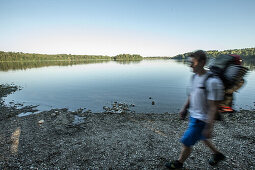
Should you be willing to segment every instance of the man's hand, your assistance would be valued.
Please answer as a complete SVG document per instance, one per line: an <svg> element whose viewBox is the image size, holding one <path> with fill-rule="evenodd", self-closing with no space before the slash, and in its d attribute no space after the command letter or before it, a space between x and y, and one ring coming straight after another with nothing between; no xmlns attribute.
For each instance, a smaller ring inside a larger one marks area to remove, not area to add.
<svg viewBox="0 0 255 170"><path fill-rule="evenodd" d="M208 116L208 121L206 126L202 133L203 133L203 135L207 138L211 138L212 136L213 129L215 117L216 114L218 109L217 110L218 102L216 101L208 100L209 107Z"/></svg>
<svg viewBox="0 0 255 170"><path fill-rule="evenodd" d="M183 121L186 117L188 112L187 113L187 109L182 109L179 113L181 121L182 119Z"/></svg>
<svg viewBox="0 0 255 170"><path fill-rule="evenodd" d="M184 106L180 111L179 113L181 121L182 119L183 121L186 117L188 113L189 103L190 105L189 97L188 97L186 102Z"/></svg>

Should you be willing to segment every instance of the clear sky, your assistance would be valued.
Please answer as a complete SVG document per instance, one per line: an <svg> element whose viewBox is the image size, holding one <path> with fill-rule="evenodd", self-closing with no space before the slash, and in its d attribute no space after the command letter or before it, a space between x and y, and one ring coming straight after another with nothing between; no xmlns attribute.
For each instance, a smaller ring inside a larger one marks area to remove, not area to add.
<svg viewBox="0 0 255 170"><path fill-rule="evenodd" d="M124 53L135 54L139 54L143 56L170 56L199 49L208 50L215 50L234 49L255 47L255 0L0 0L0 51L7 51L52 54L68 54L109 55L111 56Z"/></svg>

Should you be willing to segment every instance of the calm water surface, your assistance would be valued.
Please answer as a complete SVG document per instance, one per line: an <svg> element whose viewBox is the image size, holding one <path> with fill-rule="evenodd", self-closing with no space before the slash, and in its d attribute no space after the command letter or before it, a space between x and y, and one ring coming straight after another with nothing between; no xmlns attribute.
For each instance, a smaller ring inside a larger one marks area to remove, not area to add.
<svg viewBox="0 0 255 170"><path fill-rule="evenodd" d="M22 87L22 90L10 95L5 98L6 103L13 101L16 103L23 103L26 105L39 105L39 110L49 110L53 108L68 108L71 110L75 110L79 108L86 108L92 110L92 112L103 112L103 106L110 106L114 101L130 104L135 104L134 110L137 112L154 113L177 112L182 106L186 99L188 86L191 74L191 69L186 65L174 61L164 60L144 60L140 62L121 63L110 61L99 63L81 64L58 66L48 66L25 69L20 69L0 71L0 83L13 83ZM255 108L255 71L250 71L246 78L248 80L244 87L235 96L235 108L238 109L242 108L251 110ZM152 101L155 101L155 105L151 105Z"/></svg>

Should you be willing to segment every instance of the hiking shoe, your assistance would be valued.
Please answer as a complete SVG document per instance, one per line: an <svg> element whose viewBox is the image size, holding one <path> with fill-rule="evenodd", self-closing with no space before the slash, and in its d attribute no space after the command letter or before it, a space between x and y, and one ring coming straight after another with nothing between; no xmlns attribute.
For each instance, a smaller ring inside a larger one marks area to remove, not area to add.
<svg viewBox="0 0 255 170"><path fill-rule="evenodd" d="M183 163L182 163L177 160L173 161L169 163L166 163L165 166L170 169L179 169L183 167Z"/></svg>
<svg viewBox="0 0 255 170"><path fill-rule="evenodd" d="M221 153L216 153L218 154L213 154L211 159L209 160L209 164L212 166L216 165L217 163L225 159L225 156Z"/></svg>

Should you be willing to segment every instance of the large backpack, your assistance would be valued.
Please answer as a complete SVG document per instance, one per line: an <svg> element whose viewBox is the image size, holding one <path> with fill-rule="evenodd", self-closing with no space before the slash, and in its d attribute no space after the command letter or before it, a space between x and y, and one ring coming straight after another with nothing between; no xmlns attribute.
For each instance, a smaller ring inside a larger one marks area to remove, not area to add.
<svg viewBox="0 0 255 170"><path fill-rule="evenodd" d="M243 78L247 72L248 70L248 68L244 67L241 65L242 61L240 56L238 55L232 54L226 55L228 54L222 54L215 58L209 65L210 74L209 77L212 76L218 76L222 81L225 87L225 89L230 89L237 85L239 82L243 80Z"/></svg>
<svg viewBox="0 0 255 170"><path fill-rule="evenodd" d="M209 72L207 77L205 78L202 89L204 89L206 95L207 95L206 82L210 77L217 77L221 79L224 85L225 89L224 100L221 102L224 103L230 93L226 91L232 91L231 94L232 93L242 86L244 81L244 77L248 70L248 68L241 66L242 61L240 56L238 55L231 54L227 55L223 54L215 58L209 65ZM233 106L225 106L220 104L218 110L217 114L215 116L215 120L222 120L222 116L218 113L222 112L222 109L226 109L230 110L226 112L231 112L235 111L231 108ZM194 80L195 74L192 77L192 81Z"/></svg>
<svg viewBox="0 0 255 170"><path fill-rule="evenodd" d="M222 54L215 58L208 66L209 70L208 75L205 79L202 87L207 95L206 83L208 79L212 77L216 77L221 79L224 85L225 89L224 99L219 106L222 110L221 106L225 109L232 110L233 112L232 106L228 106L224 104L229 102L227 101L230 100L232 104L232 93L238 89L243 85L244 81L244 77L248 70L246 67L241 66L242 61L240 56L238 55L231 54L227 55L226 54ZM192 78L193 80L195 75L194 74ZM231 99L229 99L229 96L231 96Z"/></svg>

